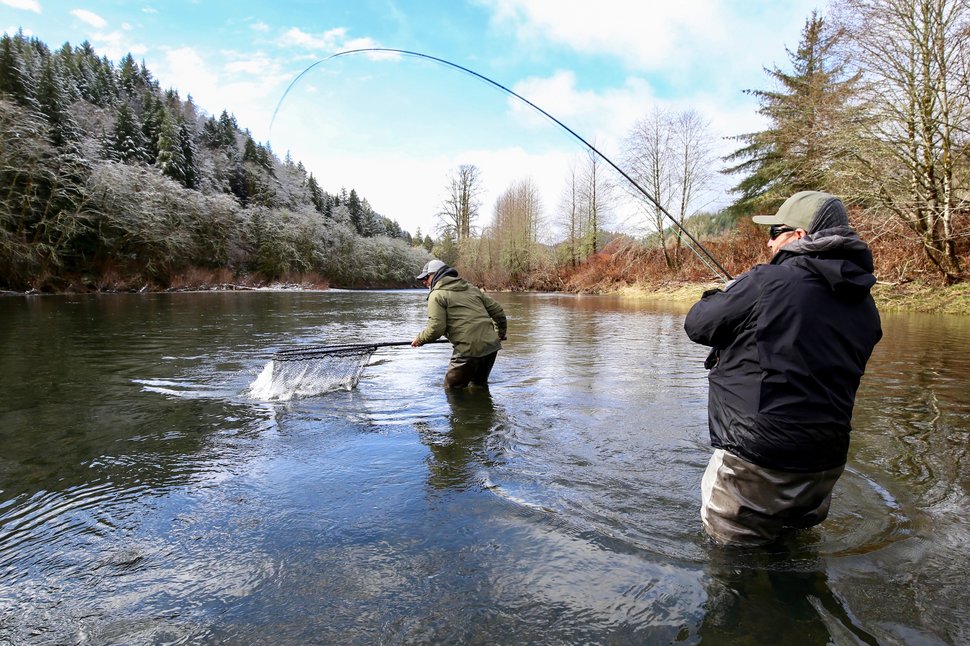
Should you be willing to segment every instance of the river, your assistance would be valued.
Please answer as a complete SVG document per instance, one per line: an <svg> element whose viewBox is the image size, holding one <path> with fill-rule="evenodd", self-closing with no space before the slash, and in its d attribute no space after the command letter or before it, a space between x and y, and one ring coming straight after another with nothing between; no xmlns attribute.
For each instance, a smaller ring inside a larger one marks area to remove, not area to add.
<svg viewBox="0 0 970 646"><path fill-rule="evenodd" d="M885 336L875 351L857 399L849 464L835 491L832 514L822 526L792 535L769 549L718 548L705 537L698 514L700 478L710 454L706 423L706 352L683 334L684 309L589 296L496 294L510 317L510 331L487 388L449 394L440 386L451 347L383 348L375 353L356 388L284 401L260 401L248 389L276 351L305 345L409 340L425 323L425 293L409 290L378 292L271 292L11 297L0 300L0 644L520 644L970 644L969 492L970 488L970 319L884 313Z"/></svg>

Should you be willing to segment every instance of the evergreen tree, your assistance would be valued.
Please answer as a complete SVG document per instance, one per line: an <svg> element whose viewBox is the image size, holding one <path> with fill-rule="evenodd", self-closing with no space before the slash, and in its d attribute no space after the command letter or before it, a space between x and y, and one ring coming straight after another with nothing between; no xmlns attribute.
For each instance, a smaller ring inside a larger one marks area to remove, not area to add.
<svg viewBox="0 0 970 646"><path fill-rule="evenodd" d="M183 184L186 180L185 161L179 136L178 125L168 111L162 110L163 116L157 143L158 152L154 164L167 176Z"/></svg>
<svg viewBox="0 0 970 646"><path fill-rule="evenodd" d="M194 132L186 119L180 117L178 125L178 136L179 144L184 162L184 176L183 183L188 188L198 188L199 184L199 179L198 156L196 150Z"/></svg>
<svg viewBox="0 0 970 646"><path fill-rule="evenodd" d="M118 71L118 85L120 90L125 98L131 98L140 93L144 86L138 66L135 62L132 55L128 53L121 60Z"/></svg>
<svg viewBox="0 0 970 646"><path fill-rule="evenodd" d="M100 107L107 107L117 103L119 95L113 65L105 56L97 60L93 68L94 74L94 83L89 100L96 105Z"/></svg>
<svg viewBox="0 0 970 646"><path fill-rule="evenodd" d="M74 62L73 70L75 75L75 84L82 98L98 106L96 99L97 77L96 71L98 64L93 48L87 40L74 50L72 58Z"/></svg>
<svg viewBox="0 0 970 646"><path fill-rule="evenodd" d="M65 43L53 56L62 74L63 84L67 104L69 105L74 103L82 98L79 82L80 78L80 70L73 50L69 43Z"/></svg>
<svg viewBox="0 0 970 646"><path fill-rule="evenodd" d="M38 101L41 111L51 125L50 138L53 144L59 147L78 142L81 136L80 129L72 117L68 105L68 96L64 88L66 84L54 58L48 58L42 70L38 84Z"/></svg>
<svg viewBox="0 0 970 646"><path fill-rule="evenodd" d="M831 190L828 170L839 155L834 133L853 95L858 76L847 76L844 64L837 59L836 46L843 32L830 30L818 12L814 12L806 22L798 49L788 52L793 70L790 74L776 67L765 72L780 86L779 90L745 90L759 100L759 111L770 123L766 130L735 137L745 145L724 159L733 164L724 172L747 175L732 190L740 196L731 208L739 213L771 208L795 192L805 190Z"/></svg>
<svg viewBox="0 0 970 646"><path fill-rule="evenodd" d="M149 159L157 159L159 152L159 140L166 115L165 107L154 92L144 92L142 104L142 129L147 149L146 153Z"/></svg>
<svg viewBox="0 0 970 646"><path fill-rule="evenodd" d="M116 120L111 136L111 144L112 158L129 163L135 163L148 161L146 144L142 129L137 117L127 102L121 102L116 112Z"/></svg>
<svg viewBox="0 0 970 646"><path fill-rule="evenodd" d="M363 211L359 197L354 189L351 189L349 195L344 202L348 209L352 223L356 231L361 234L364 232L364 216Z"/></svg>
<svg viewBox="0 0 970 646"><path fill-rule="evenodd" d="M36 97L36 88L33 80L27 71L20 46L21 39L15 39L4 33L0 40L0 95L5 97L31 110L40 110Z"/></svg>
<svg viewBox="0 0 970 646"><path fill-rule="evenodd" d="M219 118L216 130L216 140L219 146L226 150L231 150L236 151L238 148L236 134L238 131L238 125L234 116L229 115L224 109Z"/></svg>
<svg viewBox="0 0 970 646"><path fill-rule="evenodd" d="M325 207L324 194L312 173L307 177L307 188L309 192L311 202L317 212L324 213L325 211Z"/></svg>

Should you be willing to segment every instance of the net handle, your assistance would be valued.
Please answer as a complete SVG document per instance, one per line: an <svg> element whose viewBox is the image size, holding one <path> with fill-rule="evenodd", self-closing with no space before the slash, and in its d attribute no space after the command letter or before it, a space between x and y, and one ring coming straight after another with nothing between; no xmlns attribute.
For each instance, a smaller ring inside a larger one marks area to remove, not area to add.
<svg viewBox="0 0 970 646"><path fill-rule="evenodd" d="M291 356L297 356L305 354L322 354L342 352L352 352L355 350L362 350L374 348L411 345L412 341L396 341L394 342L387 342L364 344L353 344L333 346L310 346L279 351L274 354L274 357L283 358ZM425 344L438 343L445 343L450 342L446 339L436 339Z"/></svg>

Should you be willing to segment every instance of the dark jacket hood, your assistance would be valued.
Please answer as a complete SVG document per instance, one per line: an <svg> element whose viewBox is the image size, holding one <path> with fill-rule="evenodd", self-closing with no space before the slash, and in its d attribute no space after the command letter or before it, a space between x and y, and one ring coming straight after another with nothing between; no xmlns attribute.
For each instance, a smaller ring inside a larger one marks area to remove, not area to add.
<svg viewBox="0 0 970 646"><path fill-rule="evenodd" d="M840 298L848 300L858 300L868 295L876 280L873 274L873 257L868 245L848 226L836 226L813 233L782 248L772 259L770 264L788 264L801 267L819 276L828 283L833 292Z"/></svg>
<svg viewBox="0 0 970 646"><path fill-rule="evenodd" d="M458 273L456 269L450 266L444 265L434 275L431 282L431 288L432 290L443 277L451 277L458 278Z"/></svg>

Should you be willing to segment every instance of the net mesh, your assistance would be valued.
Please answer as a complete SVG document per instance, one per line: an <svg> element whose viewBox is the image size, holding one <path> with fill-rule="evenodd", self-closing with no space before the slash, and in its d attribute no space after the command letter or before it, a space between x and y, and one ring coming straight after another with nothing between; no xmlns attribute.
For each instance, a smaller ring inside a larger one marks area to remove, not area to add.
<svg viewBox="0 0 970 646"><path fill-rule="evenodd" d="M250 388L251 394L257 398L267 400L285 400L295 397L312 396L339 389L351 390L357 384L364 368L375 350L376 346L347 346L345 347L311 348L283 351L276 354Z"/></svg>

